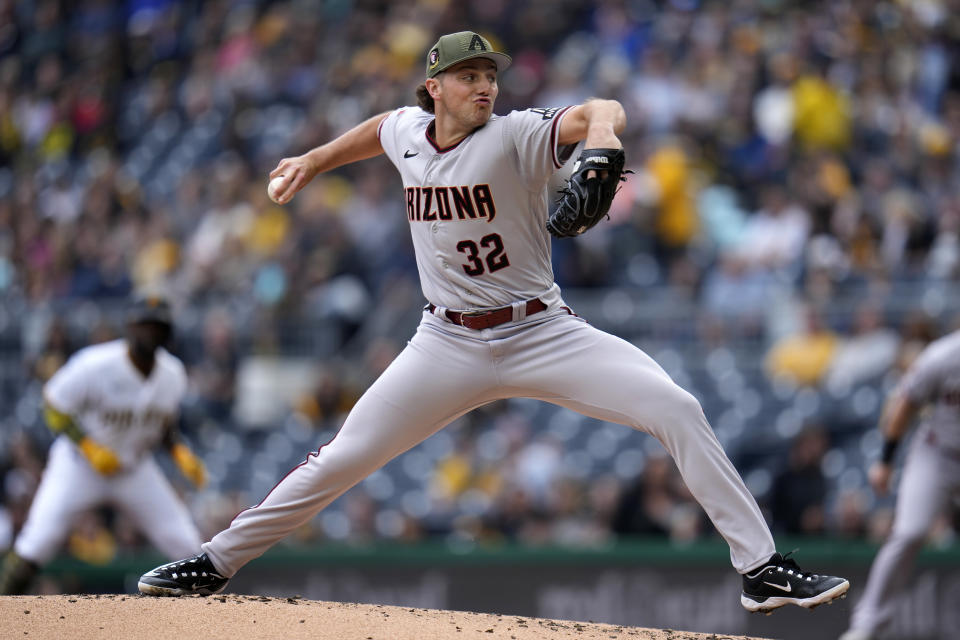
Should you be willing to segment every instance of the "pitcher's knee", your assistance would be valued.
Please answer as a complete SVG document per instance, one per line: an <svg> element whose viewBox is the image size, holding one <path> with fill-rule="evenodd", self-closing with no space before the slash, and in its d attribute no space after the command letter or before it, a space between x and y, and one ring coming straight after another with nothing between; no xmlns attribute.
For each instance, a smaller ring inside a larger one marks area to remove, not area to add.
<svg viewBox="0 0 960 640"><path fill-rule="evenodd" d="M658 402L644 407L647 415L640 420L640 428L654 435L662 441L666 439L671 440L685 437L686 435L708 431L712 433L699 401L691 394L677 385L674 385L657 397Z"/></svg>
<svg viewBox="0 0 960 640"><path fill-rule="evenodd" d="M311 474L314 481L325 486L351 486L366 477L385 463L382 459L361 451L351 452L322 449L316 455L312 455L308 460L306 465L306 471Z"/></svg>
<svg viewBox="0 0 960 640"><path fill-rule="evenodd" d="M701 405L698 399L680 386L674 386L674 395L671 399L675 416L685 424L695 421L699 422L705 416Z"/></svg>

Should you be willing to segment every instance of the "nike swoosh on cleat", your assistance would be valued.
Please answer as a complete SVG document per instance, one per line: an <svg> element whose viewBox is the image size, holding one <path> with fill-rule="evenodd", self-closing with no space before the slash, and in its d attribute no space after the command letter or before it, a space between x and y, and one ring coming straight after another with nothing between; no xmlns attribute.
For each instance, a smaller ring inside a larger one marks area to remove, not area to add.
<svg viewBox="0 0 960 640"><path fill-rule="evenodd" d="M403 157L407 159L411 158L419 154L419 152L413 153L410 152L410 150L406 150Z"/></svg>
<svg viewBox="0 0 960 640"><path fill-rule="evenodd" d="M792 585L788 582L784 585L776 583L772 583L767 581L762 581L767 585L777 588L786 592L792 592Z"/></svg>

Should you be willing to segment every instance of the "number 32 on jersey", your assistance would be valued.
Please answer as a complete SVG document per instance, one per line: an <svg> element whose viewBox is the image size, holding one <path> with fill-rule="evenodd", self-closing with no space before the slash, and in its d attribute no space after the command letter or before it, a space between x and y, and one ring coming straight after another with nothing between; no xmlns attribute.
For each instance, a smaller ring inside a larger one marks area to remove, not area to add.
<svg viewBox="0 0 960 640"><path fill-rule="evenodd" d="M468 263L461 265L467 275L474 277L480 276L485 272L492 273L511 265L505 252L501 236L495 232L487 235L480 239L479 245L472 240L463 240L457 243L456 247L458 251L466 255ZM481 258L481 247L485 251Z"/></svg>

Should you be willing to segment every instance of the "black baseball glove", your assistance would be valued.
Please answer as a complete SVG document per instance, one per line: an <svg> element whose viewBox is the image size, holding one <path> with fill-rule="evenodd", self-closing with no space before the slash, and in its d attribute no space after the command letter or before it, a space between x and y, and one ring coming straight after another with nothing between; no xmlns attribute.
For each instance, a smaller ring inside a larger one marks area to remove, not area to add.
<svg viewBox="0 0 960 640"><path fill-rule="evenodd" d="M546 225L549 232L556 237L575 237L585 232L599 222L608 212L621 181L625 181L624 170L625 157L623 149L599 148L583 150L577 160L573 172L565 188L561 190L556 209L549 218ZM594 177L586 177L589 171L595 171Z"/></svg>

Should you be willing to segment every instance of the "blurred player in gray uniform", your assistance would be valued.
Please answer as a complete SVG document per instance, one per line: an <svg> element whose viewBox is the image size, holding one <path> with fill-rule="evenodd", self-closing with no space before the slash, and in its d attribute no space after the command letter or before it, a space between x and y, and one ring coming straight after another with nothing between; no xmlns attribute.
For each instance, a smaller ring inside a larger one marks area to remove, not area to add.
<svg viewBox="0 0 960 640"><path fill-rule="evenodd" d="M299 157L282 160L270 177L285 176L276 200L285 203L319 173L385 153L403 177L403 208L409 222L426 306L419 328L405 349L359 400L336 437L292 471L258 505L239 514L228 528L203 545L203 554L147 572L138 583L141 592L154 595L213 593L224 589L227 579L370 473L472 409L497 400L521 396L550 402L601 420L622 423L655 436L673 456L686 483L729 544L733 566L744 575L743 605L752 610L770 610L788 603L811 607L844 594L849 585L845 579L802 573L793 560L780 557L757 504L721 448L696 399L674 383L654 361L634 345L591 327L565 304L553 279L550 236L547 232L549 181L561 165L560 150L583 140L587 149L618 150L627 119L619 102L593 99L575 107L517 110L505 116L493 115L498 75L511 61L475 32L445 35L427 52L426 81L417 91L419 104L372 117L336 139Z"/></svg>
<svg viewBox="0 0 960 640"><path fill-rule="evenodd" d="M127 338L87 347L76 353L44 386L45 415L49 428L59 435L51 446L48 461L27 518L0 573L0 594L22 594L40 567L49 562L63 544L78 515L94 507L110 503L128 514L153 545L172 558L199 551L201 538L187 510L151 456L151 450L163 442L183 474L199 487L205 483L205 466L176 435L175 424L188 381L182 362L163 348L172 331L170 308L162 298L136 298L127 314Z"/></svg>
<svg viewBox="0 0 960 640"><path fill-rule="evenodd" d="M870 640L891 620L896 597L901 593L911 575L915 559L936 519L960 493L960 330L929 344L912 364L885 407L881 426L884 442L881 458L869 470L870 483L878 494L885 494L889 488L895 449L922 408L930 407L912 441L903 468L892 531L873 563L863 595L853 611L850 629L842 636L842 640Z"/></svg>

